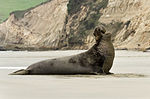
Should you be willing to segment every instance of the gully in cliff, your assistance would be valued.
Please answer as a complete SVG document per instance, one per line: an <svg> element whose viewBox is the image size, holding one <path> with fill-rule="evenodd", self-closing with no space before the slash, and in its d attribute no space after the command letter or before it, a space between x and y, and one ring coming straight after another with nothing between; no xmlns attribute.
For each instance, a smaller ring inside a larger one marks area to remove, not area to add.
<svg viewBox="0 0 150 99"><path fill-rule="evenodd" d="M83 53L71 56L70 56L59 58L45 60L31 65L26 69L19 70L13 73L10 74L14 75L42 75L55 74L59 75L72 74L110 74L109 70L110 70L113 64L114 56L114 49L113 45L111 41L111 34L109 33L105 33L106 31L104 27L97 27L94 31L94 35L96 40L96 44L91 48L87 51Z"/></svg>

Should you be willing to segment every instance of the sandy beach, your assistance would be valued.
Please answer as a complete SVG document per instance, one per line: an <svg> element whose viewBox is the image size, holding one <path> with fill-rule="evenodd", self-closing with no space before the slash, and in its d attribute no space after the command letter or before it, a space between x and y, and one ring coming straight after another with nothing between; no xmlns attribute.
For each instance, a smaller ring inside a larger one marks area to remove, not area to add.
<svg viewBox="0 0 150 99"><path fill-rule="evenodd" d="M126 51L116 51L116 55L114 63L111 72L116 73L113 75L76 75L64 75L66 76L60 75L43 75L45 76L35 75L8 75L8 74L16 70L25 68L32 63L47 59L52 58L67 56L84 52L79 50L78 51L50 51L36 52L18 51L20 52L8 51L0 52L0 99L150 99L150 93L149 95L150 89L150 52L142 53L144 52Z"/></svg>

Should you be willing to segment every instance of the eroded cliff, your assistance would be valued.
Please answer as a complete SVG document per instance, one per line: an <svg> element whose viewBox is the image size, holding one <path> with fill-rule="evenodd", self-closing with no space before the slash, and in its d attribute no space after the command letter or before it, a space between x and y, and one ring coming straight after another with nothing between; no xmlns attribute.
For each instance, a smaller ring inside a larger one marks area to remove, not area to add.
<svg viewBox="0 0 150 99"><path fill-rule="evenodd" d="M150 1L148 0L109 0L108 6L102 11L103 15L100 19L99 21L102 23L104 23L109 31L113 33L114 37L113 39L115 47L115 48L122 49L141 50L143 51L149 49L150 47L150 5Z"/></svg>
<svg viewBox="0 0 150 99"><path fill-rule="evenodd" d="M68 0L52 0L37 6L33 8L28 9L24 11L16 11L11 13L10 16L7 21L1 24L0 27L0 39L1 45L2 45L8 49L29 49L27 50L49 49L53 48L54 49L58 47L60 41L63 34L63 32L66 20L67 12L67 8Z"/></svg>
<svg viewBox="0 0 150 99"><path fill-rule="evenodd" d="M150 49L150 6L149 8L150 1L144 0L51 0L41 4L33 8L28 9L24 11L16 11L11 13L9 18L4 22L0 25L0 44L4 49L23 50L37 50L60 49L87 49L92 46L95 41L92 34L93 30L96 26L101 24L105 26L108 32L111 32L113 36L112 40L113 40L115 48L118 49L144 50Z"/></svg>

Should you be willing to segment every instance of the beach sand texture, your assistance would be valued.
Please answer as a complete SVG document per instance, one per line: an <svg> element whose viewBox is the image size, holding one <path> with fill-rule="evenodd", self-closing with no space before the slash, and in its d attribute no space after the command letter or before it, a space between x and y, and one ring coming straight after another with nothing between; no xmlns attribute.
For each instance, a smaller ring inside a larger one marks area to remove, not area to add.
<svg viewBox="0 0 150 99"><path fill-rule="evenodd" d="M9 51L0 52L0 99L150 99L150 93L149 95L150 89L150 52L142 53L144 52L124 51L116 51L116 55L114 63L111 72L116 73L113 75L43 75L45 76L39 75L7 75L11 73L16 70L25 68L29 65L36 62L47 59L52 58L67 56L79 53L84 52L84 50L75 50L73 51L53 51L33 52L21 51L17 52Z"/></svg>

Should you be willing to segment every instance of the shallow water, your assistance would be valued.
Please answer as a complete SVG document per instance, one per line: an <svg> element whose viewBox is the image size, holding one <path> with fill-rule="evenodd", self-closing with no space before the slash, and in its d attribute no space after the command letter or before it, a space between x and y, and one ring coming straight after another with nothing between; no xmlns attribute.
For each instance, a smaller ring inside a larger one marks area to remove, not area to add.
<svg viewBox="0 0 150 99"><path fill-rule="evenodd" d="M21 51L17 52L9 51L0 52L0 99L61 99L98 99L150 99L150 93L149 95L150 89L150 52L145 53L141 52L125 51L116 51L116 55L114 63L111 72L116 73L113 75L63 75L47 75L43 76L29 75L22 76L16 75L7 75L16 70L25 68L29 65L36 62L47 59L52 58L67 56L84 52L79 50L78 51L74 50L75 51L53 51L33 52Z"/></svg>

